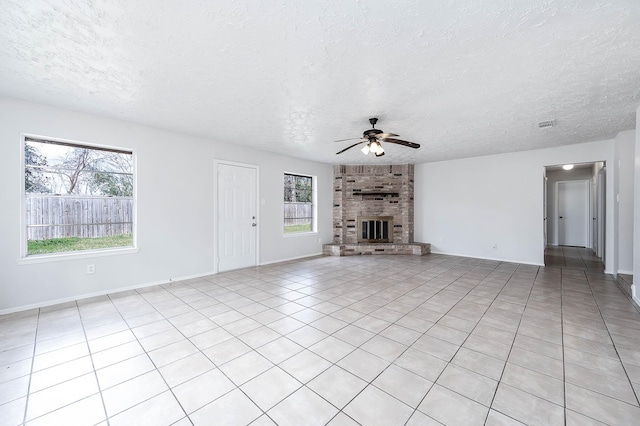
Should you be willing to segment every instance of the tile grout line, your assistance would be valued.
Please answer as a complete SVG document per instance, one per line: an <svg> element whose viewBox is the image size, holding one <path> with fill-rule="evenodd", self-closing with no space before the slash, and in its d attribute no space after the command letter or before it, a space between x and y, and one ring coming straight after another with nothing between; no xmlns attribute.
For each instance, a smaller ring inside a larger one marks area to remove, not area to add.
<svg viewBox="0 0 640 426"><path fill-rule="evenodd" d="M303 327L308 326L315 330L319 330L321 332L327 334L321 340L302 346L303 350L310 351L321 358L326 359L321 355L316 353L310 348L326 339L327 338L332 336L336 338L334 335L343 328L348 326L347 325L330 333L326 332L319 328L316 328L312 323L322 318L334 318L332 314L338 311L333 311L328 313L314 309L314 306L326 303L332 303L331 300L351 293L352 292L358 292L358 297L360 297L350 304L344 306L335 304L339 309L337 310L350 309L349 307L360 302L364 302L368 298L376 295L387 294L386 292L389 291L389 295L393 294L395 297L391 299L385 300L385 304L378 306L378 302L374 302L373 305L377 308L372 311L366 312L355 310L359 314L364 315L355 320L345 321L348 325L364 329L362 330L372 332L368 329L354 324L361 319L369 317L390 323L385 326L385 327L378 331L374 331L371 337L357 346L354 345L355 349L360 349L377 357L379 356L362 348L368 341L378 336L390 339L400 344L405 345L404 341L398 341L392 338L380 335L381 333L394 325L398 325L400 327L405 327L397 324L399 320L409 315L422 305L415 306L410 303L408 305L414 308L405 313L403 305L398 307L402 310L395 311L404 314L394 321L389 321L381 310L381 316L374 316L373 313L384 308L390 304L406 296L410 293L420 288L430 281L438 278L445 274L450 273L453 269L457 269L459 266L464 264L464 260L456 262L454 265L448 263L442 266L446 269L434 277L430 277L426 282L416 285L411 281L411 289L407 290L402 286L402 282L410 280L418 275L416 274L405 277L399 281L394 281L392 284L384 283L384 277L376 281L375 292L371 293L363 292L359 292L367 285L360 282L360 278L354 276L355 272L355 269L350 269L348 270L354 274L349 273L349 279L347 282L355 281L354 287L349 287L349 291L343 294L339 293L331 293L331 289L339 286L342 284L334 284L336 277L327 277L327 282L331 281L332 286L324 288L322 285L322 281L319 282L315 280L312 273L307 273L306 276L302 275L298 275L299 278L291 277L291 283L287 285L292 285L297 282L303 284L303 287L300 287L293 289L287 287L283 284L272 284L275 282L280 282L280 279L273 279L271 282L265 281L258 277L253 277L250 281L248 273L243 276L238 276L239 280L236 280L230 277L229 279L234 281L238 284L232 284L234 286L244 285L234 290L229 290L226 294L230 294L232 293L239 297L229 300L236 300L239 298L244 298L252 301L248 304L256 303L262 305L268 310L276 310L273 308L260 302L266 299L255 300L251 297L258 293L251 293L244 291L246 290L253 289L271 295L271 297L280 297L278 293L272 293L261 288L258 287L267 285L274 286L283 289L287 289L291 292L295 292L303 295L296 299L290 300L286 298L284 304L295 303L300 306L304 310L312 310L320 313L323 316L314 320L305 319L299 320L295 317L293 315L300 311L290 314L283 314L285 318L291 318L301 322ZM196 302L203 299L194 300L187 297L195 293L180 293L178 290L183 286L195 290L217 302L228 307L230 311L234 311L242 313L243 317L252 319L256 314L253 313L245 314L238 310L243 307L248 305L239 306L238 308L234 308L219 300L205 291L203 286L199 288L191 283L181 281L173 283L181 287L176 287L176 293L170 290L161 286L163 292L170 294L172 299L180 302L194 311L200 313L200 309L195 307L199 305ZM566 402L566 390L567 386L565 365L566 367L564 340L564 329L565 315L570 315L569 311L565 312L565 301L569 301L569 298L564 298L564 290L569 291L571 286L567 287L562 274L566 272L567 276L570 276L573 269L565 268L560 268L561 275L560 286L560 311L561 315L560 319L561 327L561 334L563 353L562 359L563 365L563 377L564 399L564 410L565 416L564 422L567 423L567 414L568 410ZM459 291L458 294L450 296L457 298L462 295L452 307L446 312L440 315L437 321L436 321L423 332L419 336L416 340L415 338L412 343L408 344L404 351L402 353L406 352L416 341L424 336L436 325L453 309L468 296L472 292L482 286L482 281L486 280L494 272L498 269L502 262L491 266L493 266L492 272L484 276L481 281L477 283L472 287L467 289L466 287L470 283L464 282L466 292ZM26 418L28 407L28 403L29 393L31 389L31 383L37 348L38 333L41 333L47 330L42 329L40 321L44 321L43 311L38 310L36 326L36 334L34 338L34 345L29 378L27 394L27 400L25 403L25 407L22 425L26 424ZM514 342L518 335L518 331L521 327L523 322L525 322L525 313L526 307L533 296L537 285L540 285L536 281L542 270L538 268L532 284L529 289L529 293L527 297L527 301L524 306L525 308L520 315L520 319L515 332L515 336L511 343L505 364L502 370L501 378L498 381L498 385L503 382L500 381L504 372L514 346ZM481 322L486 316L491 307L502 308L496 305L502 293L504 292L505 288L509 286L509 283L517 273L517 267L511 274L509 278L502 286L499 292L493 296L493 299L484 311L475 325L467 334L466 338L462 342L457 349L456 354L461 349L465 342L471 335L475 329L479 326ZM188 337L184 333L188 331L183 332L177 327L182 327L183 324L174 325L171 319L183 314L178 314L167 316L155 306L158 302L154 302L147 300L144 294L138 293L134 293L142 300L151 307L153 308L154 312L158 313L160 317L157 321L163 320L168 322L171 326L179 332L186 341L190 342L193 337L201 333ZM582 273L587 275L587 283L591 292L591 296L595 301L600 317L605 323L609 337L613 341L611 333L608 324L604 319L603 313L601 309L601 303L609 304L608 299L606 299L608 293L606 294L598 292L597 295L594 291L594 285L589 278L589 274L590 270L582 271ZM421 304L428 300L429 300L446 290L450 289L456 282L458 282L466 276L470 275L479 265L474 267L469 265L464 265L471 268L467 270L462 275L456 276L455 280L438 289L436 293L428 295L428 299L424 299ZM313 305L301 304L297 302L297 300L309 297L313 297L322 301ZM128 331L132 332L132 329L122 315L122 311L114 302L108 294L109 299L119 314L121 318L127 326ZM365 388L373 384L374 381L396 361L388 362L385 358L381 358L389 363L379 374L366 384ZM284 276L289 273L286 268L282 268L281 270L276 270L271 274L274 276L281 275L283 276L282 280L285 280ZM259 346L250 345L251 352L257 353L262 356L257 350L273 341L269 341ZM404 404L409 405L396 396L383 390L380 391ZM89 344L87 333L88 329L85 328L84 322L82 322L84 338L87 345ZM260 409L262 415L252 421L252 423L259 421L263 414L267 418L273 420L264 410ZM169 390L171 390L173 395L185 414L186 412L173 393L173 391L164 378L162 377ZM253 330L250 330L237 335L232 332L231 336L238 339L243 342L245 341L239 338L240 335L249 333ZM293 330L286 334L281 334L277 332L279 336L275 340L279 339L282 337L291 340L287 336L296 330ZM209 284L218 288L224 288L224 285L205 280ZM93 353L89 349L89 354L91 358L94 374L98 374L93 363ZM315 394L315 392L308 385L312 379L301 385ZM237 386L231 381L234 385L234 389L239 389L249 400L254 401L238 386ZM497 388L495 393L494 392L491 404L490 404L487 416L490 414L492 405L497 393ZM105 417L106 415L106 407L104 404L104 400L102 397L102 391L100 386L98 390L101 396L103 407L105 410ZM327 360L331 365L340 368L337 364L343 357L334 362L333 361ZM361 271L366 271L367 267L363 264L361 264L356 268ZM342 413L346 416L348 416L343 410L339 409L334 417L330 421ZM619 360L621 361L617 346L614 341L613 345ZM361 391L348 402L343 408L347 407L362 391ZM397 288L402 288L403 292L398 294L392 291ZM111 332L109 327L107 334L104 337L116 334L119 332ZM269 328L267 324L258 321L259 327L265 327ZM412 417L418 409L415 408L407 421L410 422ZM295 393L295 391L281 399L282 402ZM215 369L220 367L215 362L211 362ZM438 379L442 374L442 370L433 383L435 385ZM157 372L159 370L155 362L151 361ZM625 368L624 370L627 378L630 382L630 377ZM219 328L225 330L224 326L219 326L214 322L216 326L215 328ZM140 341L137 336L133 334L137 343L140 344ZM144 354L149 358L149 352L142 348L144 350ZM314 293L309 293L304 290L314 289ZM431 268L426 269L421 269L419 273L423 273ZM186 418L188 422L191 419L187 416L182 418L182 422ZM197 347L198 351L202 353L206 357L200 347ZM441 263L432 265L438 268L440 267ZM452 363L448 361L443 370ZM637 400L638 396L635 394L635 390L632 385L632 389ZM479 295L478 298L487 298L485 295ZM75 301L76 307L79 311L78 301ZM267 358L275 367L280 365L272 362ZM317 394L322 400L327 401L321 395ZM362 309L368 310L367 306L363 305ZM410 327L406 327L409 330L418 331ZM321 293L323 294L319 297L313 295ZM53 412L64 407L59 407L52 411ZM161 348L171 345L171 343L166 345L161 346ZM134 407L130 407L121 412L124 412ZM625 402L615 398L609 397L621 402ZM441 339L440 337L432 336L435 339ZM194 377L200 376L205 373L200 373ZM302 283L306 280L311 281L313 283L306 282ZM254 377L258 377L265 372L263 372ZM207 405L213 402L214 400L207 402ZM427 392L421 401L425 398L429 391ZM476 373L477 374L481 374L472 370L468 370ZM486 417L484 422L488 421L488 417ZM210 318L205 315L204 317L210 320ZM134 311L128 310L126 311L130 313ZM332 294L331 298L326 296ZM458 330L456 326L451 327ZM455 356L455 353L451 358L452 360ZM508 303L508 298L504 300ZM571 306L571 304L566 306L567 308ZM108 425L109 420L106 416ZM478 303L480 306L484 303ZM208 331L208 330L201 332L204 333ZM326 276L330 274L322 274ZM290 359L294 355L286 359ZM460 368L466 369L466 367L462 367ZM464 398L468 398L461 394ZM135 405L135 407L143 402ZM515 286L514 289L520 286ZM616 309L614 308L606 308L609 309ZM351 344L351 343L345 341L346 343ZM175 312L173 309L171 313ZM82 315L80 315L81 319L82 321ZM118 344L114 347L120 346ZM285 371L289 376L291 375ZM252 377L249 381L254 379ZM604 394L600 395L609 396ZM523 264L518 266L524 266ZM437 287L440 287L439 283ZM492 296L489 293L488 296ZM478 302L482 302L479 299ZM460 319L464 319L461 316ZM159 334L158 332L153 334ZM230 360L226 362L233 361ZM146 400L142 402L149 401ZM69 405L68 403L65 407ZM341 341L345 340L340 339ZM433 418L428 416L426 417ZM563 270L567 269L567 271ZM173 362L179 361L177 360ZM280 362L286 361L284 360Z"/></svg>
<svg viewBox="0 0 640 426"><path fill-rule="evenodd" d="M517 327L507 355L505 361L500 377L497 381L496 389L491 400L487 414L485 418L485 425L492 409L499 412L507 417L512 418L512 417L506 414L494 409L493 406L499 387L502 382L502 378L507 367L511 353L521 325L523 317L534 287L535 285L535 281L540 271L540 267L538 267L532 281L524 307L522 314L520 314L520 319ZM517 270L517 267L516 269L507 282L503 288L507 286L515 274ZM496 297L496 300L499 295L499 293Z"/></svg>
<svg viewBox="0 0 640 426"><path fill-rule="evenodd" d="M23 416L23 420L22 422L23 426L26 425L28 408L29 404L32 377L33 373L33 369L35 361L37 344L37 339L39 328L41 310L39 307L36 322L36 326L33 340L34 344L29 374L29 378L28 382L27 391Z"/></svg>
<svg viewBox="0 0 640 426"><path fill-rule="evenodd" d="M109 418L103 396L101 387L98 379L97 372L93 359L93 355L89 344L89 340L86 331L83 319L82 318L82 313L78 305L78 301L75 301L76 305L76 309L78 310L78 314L82 328L85 341L91 362L93 372L100 397L104 413L107 426L110 424Z"/></svg>
<svg viewBox="0 0 640 426"><path fill-rule="evenodd" d="M447 366L441 371L433 382L433 384L427 392L421 399L414 410L411 417L406 421L408 422L418 409L418 408L422 403L433 387L433 386L437 384L437 381L448 366L459 351L462 347L468 338L472 333L478 325L481 319L476 322L476 324L468 334L464 341L460 344L458 348L451 358L451 360L447 362ZM517 269L516 267L505 283L501 288L500 292L496 294L490 305L487 306L483 314L483 317L486 312L495 301L501 292L508 283L515 273ZM480 285L482 281L481 281L466 293L464 297L457 302L445 313L440 317L440 319L445 316L459 303L472 291ZM500 261L492 270L493 273L501 265L505 263ZM423 333L421 337L423 337L433 326L427 330ZM451 283L436 293L437 294L445 288L452 284ZM456 393L466 398L466 396L462 395L452 390L451 391ZM491 273L488 273L483 280L487 278ZM489 408L488 412L491 410L490 405ZM438 323L435 321L434 326ZM430 418L433 418L424 413ZM460 276L456 281L461 278ZM432 297L436 295L434 294ZM486 418L485 421L486 423Z"/></svg>
<svg viewBox="0 0 640 426"><path fill-rule="evenodd" d="M636 402L640 402L638 396L630 378L617 346L611 334L609 327L600 307L598 299L593 292L593 287L588 275L585 273L586 280L595 302L598 309L598 312L607 330L607 333L618 358L623 369L625 373L627 380L636 399ZM619 400L608 395L604 395L609 397L628 404L628 402ZM635 406L640 406L640 405L640 404Z"/></svg>
<svg viewBox="0 0 640 426"><path fill-rule="evenodd" d="M567 426L567 414L568 410L567 405L567 391L566 370L565 349L564 338L565 336L564 329L564 273L565 275L563 268L560 271L560 312L561 316L560 321L561 332L562 352L562 363L563 385L563 389L564 411L564 425Z"/></svg>

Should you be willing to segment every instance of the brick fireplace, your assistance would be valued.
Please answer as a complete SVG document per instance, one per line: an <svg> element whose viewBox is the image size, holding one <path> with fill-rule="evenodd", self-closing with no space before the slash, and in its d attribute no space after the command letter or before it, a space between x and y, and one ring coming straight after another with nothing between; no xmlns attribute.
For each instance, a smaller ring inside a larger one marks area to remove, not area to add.
<svg viewBox="0 0 640 426"><path fill-rule="evenodd" d="M344 165L334 166L334 188L333 220L334 242L323 246L323 254L334 255L365 254L427 254L430 250L429 244L414 242L413 218L414 214L414 166L411 164L378 166L370 165Z"/></svg>

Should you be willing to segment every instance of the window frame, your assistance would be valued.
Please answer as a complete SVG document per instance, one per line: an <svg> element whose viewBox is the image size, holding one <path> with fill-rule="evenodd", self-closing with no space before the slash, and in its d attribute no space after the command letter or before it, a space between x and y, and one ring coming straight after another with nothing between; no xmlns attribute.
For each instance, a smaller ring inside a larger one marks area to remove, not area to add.
<svg viewBox="0 0 640 426"><path fill-rule="evenodd" d="M20 212L19 253L18 264L26 264L52 262L64 260L88 258L137 253L139 249L137 239L137 153L135 149L108 145L26 133L20 133L20 162L19 166L20 174ZM69 145L74 145L99 150L110 150L130 152L132 156L133 193L132 201L132 246L115 247L42 254L28 254L27 211L27 194L25 186L26 161L25 154L25 144L31 139L40 140Z"/></svg>
<svg viewBox="0 0 640 426"><path fill-rule="evenodd" d="M284 203L285 205L284 196L284 184L282 188L283 192L283 196L282 200L283 202L281 211L283 212L282 221L282 231L284 237L293 237L300 236L318 234L317 227L317 176L304 173L290 172L285 171L282 176L289 175L311 178L311 186L312 184L311 192L312 214L311 227L311 231L307 231L287 233L284 232Z"/></svg>

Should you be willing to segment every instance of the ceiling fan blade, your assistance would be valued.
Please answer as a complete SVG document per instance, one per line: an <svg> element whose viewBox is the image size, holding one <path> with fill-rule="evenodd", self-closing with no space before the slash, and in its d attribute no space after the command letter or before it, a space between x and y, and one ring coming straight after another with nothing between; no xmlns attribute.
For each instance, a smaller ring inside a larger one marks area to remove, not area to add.
<svg viewBox="0 0 640 426"><path fill-rule="evenodd" d="M339 140L333 141L336 142L341 142L353 140L365 139L361 137L357 137L359 138L351 138Z"/></svg>
<svg viewBox="0 0 640 426"><path fill-rule="evenodd" d="M420 144L415 143L398 139L392 138L387 138L383 141L398 144L409 147L417 149L418 148L420 148Z"/></svg>
<svg viewBox="0 0 640 426"><path fill-rule="evenodd" d="M362 140L364 141L361 141L351 145L348 147L336 153L336 155L340 154L351 148L352 148L358 145L369 141L365 140Z"/></svg>
<svg viewBox="0 0 640 426"><path fill-rule="evenodd" d="M398 134L390 133L382 133L375 136L379 139L385 140L384 139L391 137L399 136Z"/></svg>

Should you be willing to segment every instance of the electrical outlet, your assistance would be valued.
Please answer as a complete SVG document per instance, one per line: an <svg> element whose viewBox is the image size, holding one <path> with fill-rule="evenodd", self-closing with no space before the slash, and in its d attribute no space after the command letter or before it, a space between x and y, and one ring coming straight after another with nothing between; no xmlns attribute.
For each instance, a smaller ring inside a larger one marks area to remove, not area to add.
<svg viewBox="0 0 640 426"><path fill-rule="evenodd" d="M444 243L444 237L440 237L440 241L439 239L440 243Z"/></svg>
<svg viewBox="0 0 640 426"><path fill-rule="evenodd" d="M95 272L95 264L88 264L86 267L86 274L94 274Z"/></svg>
<svg viewBox="0 0 640 426"><path fill-rule="evenodd" d="M497 250L497 243L494 243L492 247L493 250Z"/></svg>

